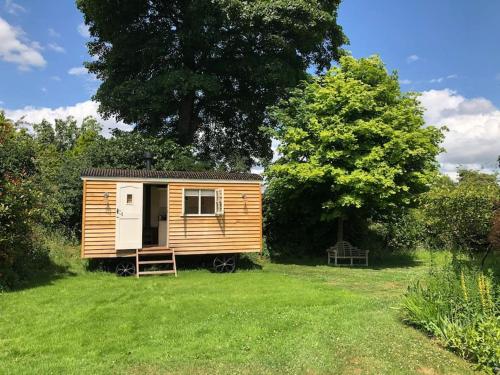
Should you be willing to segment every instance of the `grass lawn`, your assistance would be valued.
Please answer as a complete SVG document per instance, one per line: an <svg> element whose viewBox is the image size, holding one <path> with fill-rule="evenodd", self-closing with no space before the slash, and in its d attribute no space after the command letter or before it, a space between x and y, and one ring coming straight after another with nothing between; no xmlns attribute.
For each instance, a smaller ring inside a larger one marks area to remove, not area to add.
<svg viewBox="0 0 500 375"><path fill-rule="evenodd" d="M304 374L464 374L473 372L472 367L419 332L402 324L398 319L398 302L409 281L426 270L429 261L423 253L417 262L405 265L396 263L372 268L335 268L324 265L274 264L263 261L261 269L242 270L232 274L213 274L206 270L180 270L179 277L163 276L137 278L119 278L104 272L79 272L61 277L43 285L0 295L0 373L65 373L93 374L104 373L150 374L163 373L182 373L197 374L214 373L275 374L280 373Z"/></svg>

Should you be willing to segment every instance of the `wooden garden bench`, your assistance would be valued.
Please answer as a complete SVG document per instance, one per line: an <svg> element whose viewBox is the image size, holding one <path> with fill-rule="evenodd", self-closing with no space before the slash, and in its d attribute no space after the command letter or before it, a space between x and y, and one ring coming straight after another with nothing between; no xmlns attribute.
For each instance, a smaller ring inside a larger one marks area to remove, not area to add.
<svg viewBox="0 0 500 375"><path fill-rule="evenodd" d="M337 259L350 259L350 265L354 265L353 264L354 259L365 259L365 266L368 266L368 256L369 250L363 250L353 246L347 241L343 241L335 243L335 245L327 249L328 259L328 264L330 264L333 257L334 261L334 265L338 265Z"/></svg>

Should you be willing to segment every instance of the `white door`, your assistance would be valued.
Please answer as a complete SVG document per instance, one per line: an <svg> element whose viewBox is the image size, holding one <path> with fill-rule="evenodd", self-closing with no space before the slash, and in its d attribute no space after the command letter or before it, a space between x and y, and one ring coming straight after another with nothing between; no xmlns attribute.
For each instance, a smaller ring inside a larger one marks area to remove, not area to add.
<svg viewBox="0 0 500 375"><path fill-rule="evenodd" d="M143 204L143 183L117 183L116 222L116 232L115 247L117 250L124 249L135 249L142 248Z"/></svg>

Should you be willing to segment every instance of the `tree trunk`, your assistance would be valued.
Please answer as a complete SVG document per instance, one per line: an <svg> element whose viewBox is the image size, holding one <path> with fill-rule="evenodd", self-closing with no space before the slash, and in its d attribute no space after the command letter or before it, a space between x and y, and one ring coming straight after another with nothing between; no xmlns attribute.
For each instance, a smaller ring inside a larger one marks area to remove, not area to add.
<svg viewBox="0 0 500 375"><path fill-rule="evenodd" d="M189 94L184 96L180 104L179 117L179 121L177 127L179 143L184 146L188 145L192 143L194 138L194 134L196 130L196 124L194 112L194 101L195 97L194 94Z"/></svg>
<svg viewBox="0 0 500 375"><path fill-rule="evenodd" d="M337 242L339 242L343 241L343 227L344 219L343 217L339 217L338 219L337 236Z"/></svg>

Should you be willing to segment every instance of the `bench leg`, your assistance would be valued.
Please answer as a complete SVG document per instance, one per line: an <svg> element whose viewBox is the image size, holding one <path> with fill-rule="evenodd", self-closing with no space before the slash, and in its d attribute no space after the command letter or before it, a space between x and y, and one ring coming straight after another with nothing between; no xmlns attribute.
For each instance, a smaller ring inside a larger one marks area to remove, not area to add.
<svg viewBox="0 0 500 375"><path fill-rule="evenodd" d="M368 256L366 256L365 261L365 266L368 266Z"/></svg>
<svg viewBox="0 0 500 375"><path fill-rule="evenodd" d="M328 257L328 261L327 264L330 265L330 255L331 254L327 253Z"/></svg>
<svg viewBox="0 0 500 375"><path fill-rule="evenodd" d="M351 256L350 261L350 265L353 266L353 259Z"/></svg>
<svg viewBox="0 0 500 375"><path fill-rule="evenodd" d="M337 256L335 253L335 266L337 266Z"/></svg>

